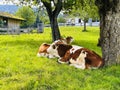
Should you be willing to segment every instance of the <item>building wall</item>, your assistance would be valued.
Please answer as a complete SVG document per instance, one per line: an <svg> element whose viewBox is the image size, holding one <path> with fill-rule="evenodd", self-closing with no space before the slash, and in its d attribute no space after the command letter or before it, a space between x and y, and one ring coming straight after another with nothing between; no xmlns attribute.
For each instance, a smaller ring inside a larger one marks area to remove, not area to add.
<svg viewBox="0 0 120 90"><path fill-rule="evenodd" d="M20 27L20 25L21 21L19 20L11 19L7 19L7 18L5 19L9 22L7 22L7 26L4 26L10 28L19 29ZM0 17L0 20L3 20L3 17Z"/></svg>
<svg viewBox="0 0 120 90"><path fill-rule="evenodd" d="M19 29L20 25L20 22L22 21L12 19L8 19L8 28L17 29Z"/></svg>

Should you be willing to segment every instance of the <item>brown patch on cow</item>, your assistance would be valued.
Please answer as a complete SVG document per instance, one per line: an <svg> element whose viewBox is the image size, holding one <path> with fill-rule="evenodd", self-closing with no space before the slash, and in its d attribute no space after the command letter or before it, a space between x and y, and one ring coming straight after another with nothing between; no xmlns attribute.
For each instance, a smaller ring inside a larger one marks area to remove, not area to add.
<svg viewBox="0 0 120 90"><path fill-rule="evenodd" d="M71 57L71 54L69 49L68 52L67 50L65 54L60 60L60 61L65 62L69 61Z"/></svg>
<svg viewBox="0 0 120 90"><path fill-rule="evenodd" d="M73 39L71 36L67 36L69 37L65 37L67 38L65 39L67 44L71 44L71 43Z"/></svg>
<svg viewBox="0 0 120 90"><path fill-rule="evenodd" d="M71 45L61 44L55 44L59 47L57 48L59 56L62 57L66 54L68 54L66 52L73 47Z"/></svg>
<svg viewBox="0 0 120 90"><path fill-rule="evenodd" d="M52 45L52 48L55 49L56 48L55 45Z"/></svg>
<svg viewBox="0 0 120 90"><path fill-rule="evenodd" d="M42 46L39 47L38 53L47 53L47 49L51 46L48 44L44 43L40 45Z"/></svg>

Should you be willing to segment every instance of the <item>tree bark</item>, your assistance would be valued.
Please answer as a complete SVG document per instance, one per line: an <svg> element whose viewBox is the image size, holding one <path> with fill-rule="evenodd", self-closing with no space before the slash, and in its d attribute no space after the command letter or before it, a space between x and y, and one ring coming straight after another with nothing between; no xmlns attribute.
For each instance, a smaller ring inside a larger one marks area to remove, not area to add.
<svg viewBox="0 0 120 90"><path fill-rule="evenodd" d="M60 34L59 26L58 28L57 16L53 16L55 15L53 14L50 16L49 17L51 25L52 33L52 40L54 41L60 39L61 35Z"/></svg>
<svg viewBox="0 0 120 90"><path fill-rule="evenodd" d="M96 0L96 5L97 5L99 9L100 19L100 38L102 51L102 55L105 61L106 65L119 64L120 64L120 1L118 0Z"/></svg>
<svg viewBox="0 0 120 90"><path fill-rule="evenodd" d="M86 28L86 19L84 17L84 29L81 31L86 32L87 31Z"/></svg>
<svg viewBox="0 0 120 90"><path fill-rule="evenodd" d="M55 8L56 9L52 10L52 6L51 2L49 2L43 1L43 3L46 8L49 18L52 31L52 41L54 41L60 39L61 35L60 36L60 31L58 25L57 19L58 15L60 12L62 8L62 0L58 0L57 5L56 3Z"/></svg>

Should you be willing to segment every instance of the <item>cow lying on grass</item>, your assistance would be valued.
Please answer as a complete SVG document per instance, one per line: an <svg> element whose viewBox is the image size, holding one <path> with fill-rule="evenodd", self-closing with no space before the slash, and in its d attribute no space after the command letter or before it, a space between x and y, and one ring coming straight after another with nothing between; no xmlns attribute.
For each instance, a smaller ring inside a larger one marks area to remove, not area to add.
<svg viewBox="0 0 120 90"><path fill-rule="evenodd" d="M86 52L87 52L87 54L85 58L85 67L86 69L90 69L94 68L92 69L98 68L103 66L104 62L102 58L97 54L93 51L89 50L89 49L77 46L73 45L75 46L63 44L58 44L52 43L54 44L51 44L49 48L47 50L48 53L52 55L54 55L54 56L59 58L58 61L60 63L66 63L70 62L70 59L72 59L76 61L78 58L82 50Z"/></svg>
<svg viewBox="0 0 120 90"><path fill-rule="evenodd" d="M89 49L74 45L70 45L73 40L73 38L71 37L66 37L68 38L60 39L55 41L51 44L49 44L43 43L39 48L37 56L46 56L44 57L52 58L56 57L58 58L58 62L61 63L71 63L71 65L77 67L75 68L88 69L94 69L102 67L104 65L104 61L98 54L93 51L89 50ZM83 62L81 65L79 62L81 59Z"/></svg>
<svg viewBox="0 0 120 90"><path fill-rule="evenodd" d="M50 46L50 44L44 43L42 45L41 43L41 47L40 45L37 55L39 57L43 56L42 57L54 58L55 56L52 54L51 56L47 51L47 50ZM71 44L73 42L73 38L70 36L68 36L68 37L54 41L53 43L56 44Z"/></svg>

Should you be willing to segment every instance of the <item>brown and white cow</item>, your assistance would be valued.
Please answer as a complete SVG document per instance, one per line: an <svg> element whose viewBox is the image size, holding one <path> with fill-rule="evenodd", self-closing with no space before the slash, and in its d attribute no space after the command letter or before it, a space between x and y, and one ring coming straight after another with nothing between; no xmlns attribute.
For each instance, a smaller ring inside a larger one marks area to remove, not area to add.
<svg viewBox="0 0 120 90"><path fill-rule="evenodd" d="M44 43L42 44L41 45L39 48L37 55L39 57L43 56L46 57L50 58L54 58L54 55L49 54L47 51L47 50L50 46L50 44ZM73 40L74 39L70 36L67 37L63 39L60 39L53 42L55 44L71 44L71 43Z"/></svg>
<svg viewBox="0 0 120 90"><path fill-rule="evenodd" d="M103 66L104 65L104 61L98 54L93 51L90 50L86 48L83 48L79 49L74 52L71 52L69 49L66 53L65 56L60 59L61 62L67 62L72 58L74 60L76 60L80 54L82 50L83 50L88 53L87 54L87 55L85 59L85 63L86 69L96 69Z"/></svg>
<svg viewBox="0 0 120 90"><path fill-rule="evenodd" d="M71 58L74 60L78 60L77 59L79 56L82 50L83 50L88 53L87 54L87 55L85 59L85 67L86 69L97 68L102 67L104 64L104 62L102 58L97 54L93 51L90 50L86 48L76 46L61 44L54 44L50 45L50 46L47 50L49 53L55 55L57 57L59 57L58 62L61 63L68 63Z"/></svg>

